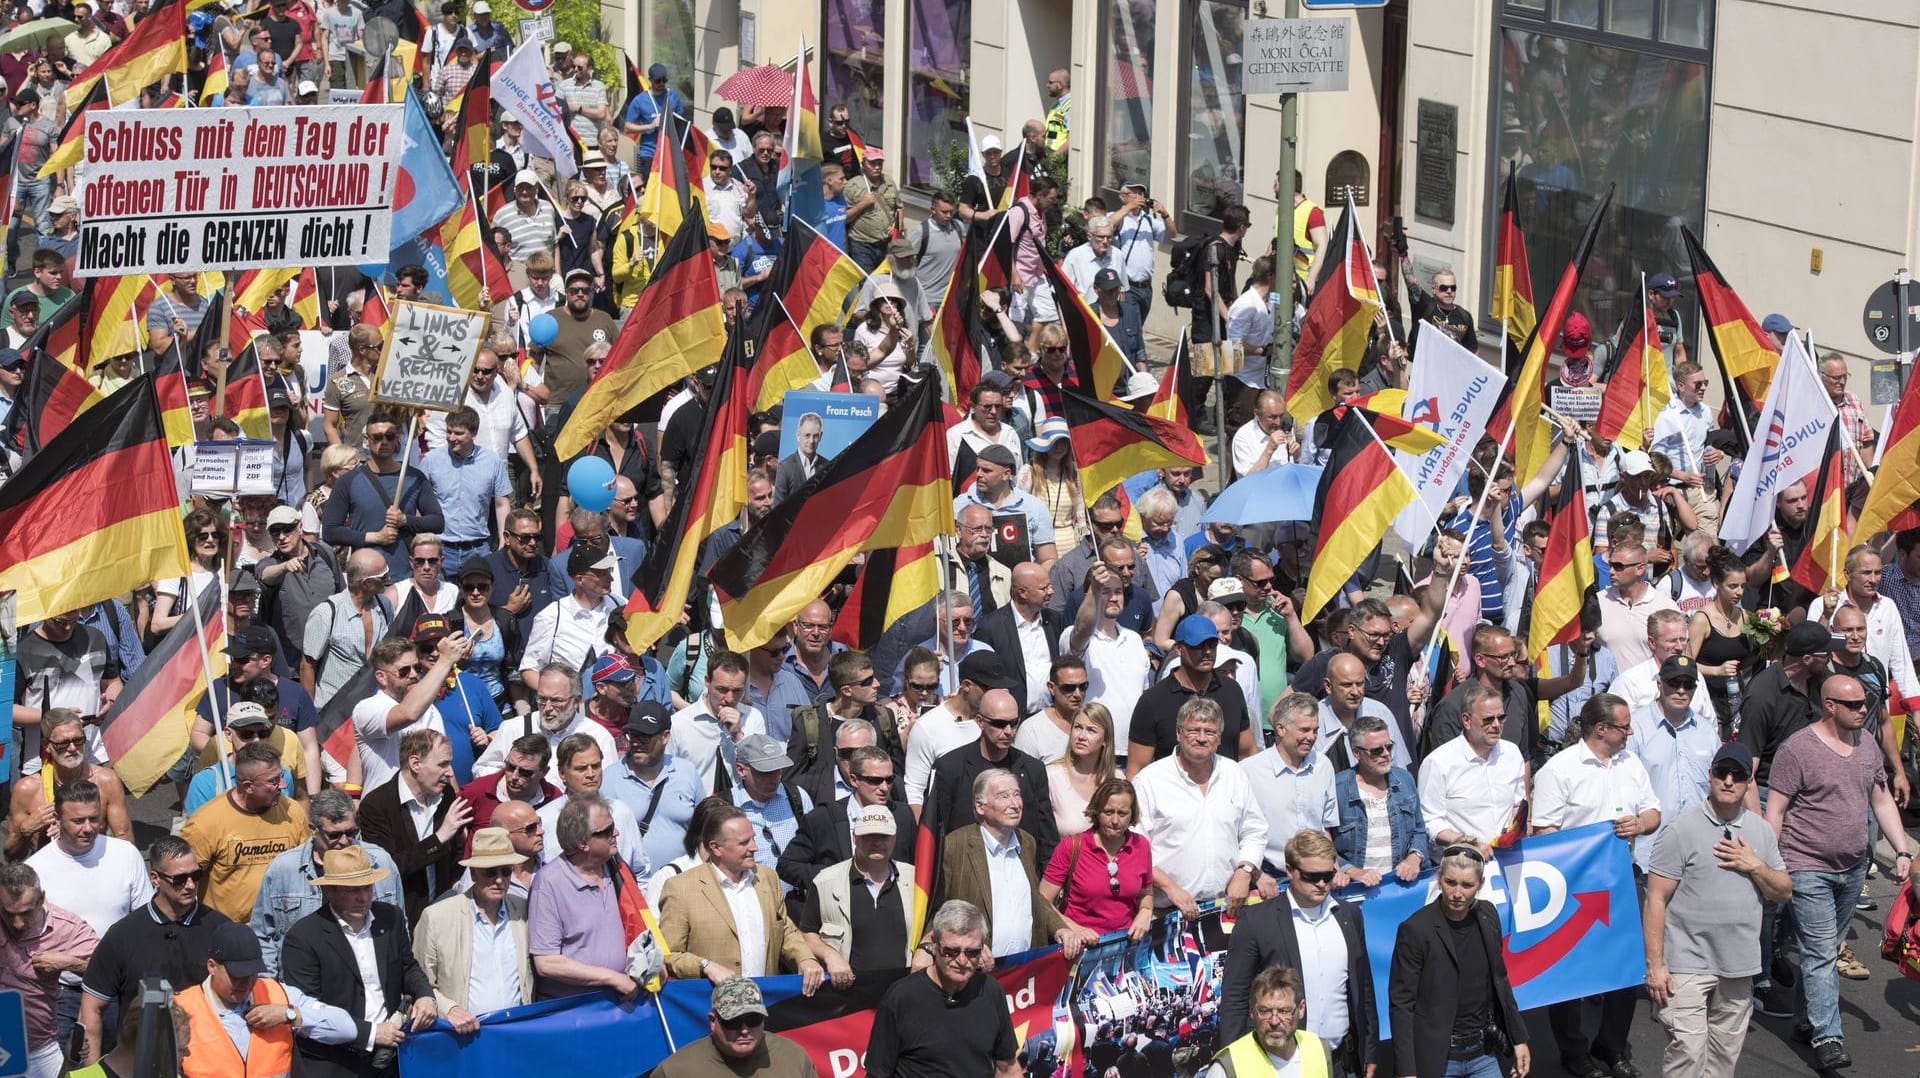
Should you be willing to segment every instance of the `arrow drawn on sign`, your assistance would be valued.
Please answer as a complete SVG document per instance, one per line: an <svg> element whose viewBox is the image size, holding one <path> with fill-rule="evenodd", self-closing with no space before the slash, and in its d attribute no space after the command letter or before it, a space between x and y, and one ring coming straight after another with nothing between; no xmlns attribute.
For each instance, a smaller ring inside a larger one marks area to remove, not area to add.
<svg viewBox="0 0 1920 1078"><path fill-rule="evenodd" d="M1503 951L1512 984L1516 986L1527 982L1544 973L1569 953L1585 936L1595 924L1607 924L1610 912L1610 894L1604 890L1574 894L1575 911L1569 919L1543 939L1520 951L1513 950L1507 941L1503 939Z"/></svg>

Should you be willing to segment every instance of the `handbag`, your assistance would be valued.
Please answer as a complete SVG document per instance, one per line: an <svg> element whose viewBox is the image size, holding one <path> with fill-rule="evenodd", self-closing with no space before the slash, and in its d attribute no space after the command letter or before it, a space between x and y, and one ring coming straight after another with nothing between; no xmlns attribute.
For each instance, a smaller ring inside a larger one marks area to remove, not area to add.
<svg viewBox="0 0 1920 1078"><path fill-rule="evenodd" d="M1075 843L1070 852L1065 881L1060 891L1055 895L1052 904L1056 911L1065 914L1071 887L1077 867L1077 862L1086 839L1082 837Z"/></svg>

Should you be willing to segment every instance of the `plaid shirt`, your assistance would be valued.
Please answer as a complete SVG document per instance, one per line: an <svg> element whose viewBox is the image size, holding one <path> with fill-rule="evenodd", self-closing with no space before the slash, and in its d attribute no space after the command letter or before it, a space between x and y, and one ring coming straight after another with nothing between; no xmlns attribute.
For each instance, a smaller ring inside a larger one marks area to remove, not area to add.
<svg viewBox="0 0 1920 1078"><path fill-rule="evenodd" d="M1847 391L1836 404L1838 416L1853 447L1859 451L1876 437L1876 432L1868 420L1863 406L1853 393ZM1857 462L1864 453L1847 453L1843 460L1845 482L1850 486L1861 478L1861 470Z"/></svg>

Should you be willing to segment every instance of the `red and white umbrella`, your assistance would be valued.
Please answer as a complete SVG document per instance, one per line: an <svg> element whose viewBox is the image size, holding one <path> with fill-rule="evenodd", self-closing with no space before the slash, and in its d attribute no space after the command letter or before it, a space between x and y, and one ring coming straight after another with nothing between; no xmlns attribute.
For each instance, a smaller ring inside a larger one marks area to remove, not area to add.
<svg viewBox="0 0 1920 1078"><path fill-rule="evenodd" d="M773 106L791 106L794 97L795 77L793 70L777 65L762 65L737 72L723 80L715 89L714 93L718 98L746 105Z"/></svg>

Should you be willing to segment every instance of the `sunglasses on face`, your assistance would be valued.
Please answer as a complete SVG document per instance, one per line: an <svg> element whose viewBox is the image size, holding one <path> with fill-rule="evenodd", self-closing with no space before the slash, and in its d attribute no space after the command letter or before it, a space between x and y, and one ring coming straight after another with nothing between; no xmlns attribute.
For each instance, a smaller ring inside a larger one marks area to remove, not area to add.
<svg viewBox="0 0 1920 1078"><path fill-rule="evenodd" d="M1336 874L1335 870L1313 871L1308 871L1295 867L1290 870L1303 882L1310 884L1330 884Z"/></svg>
<svg viewBox="0 0 1920 1078"><path fill-rule="evenodd" d="M853 776L857 781L869 786L881 786L891 784L894 780L893 774L875 776L859 775Z"/></svg>
<svg viewBox="0 0 1920 1078"><path fill-rule="evenodd" d="M959 947L943 946L939 950L942 958L952 961L964 958L970 961L976 961L982 956L984 948L979 946L963 948Z"/></svg>
<svg viewBox="0 0 1920 1078"><path fill-rule="evenodd" d="M918 693L925 694L930 694L937 693L940 689L940 684L936 681L927 683L915 682L909 682L908 687Z"/></svg>
<svg viewBox="0 0 1920 1078"><path fill-rule="evenodd" d="M332 845L354 842L359 839L361 832L358 827L341 830L329 830L317 827L316 832L327 844Z"/></svg>
<svg viewBox="0 0 1920 1078"><path fill-rule="evenodd" d="M1390 755L1394 747L1392 741L1379 746L1369 747L1357 747L1357 751L1371 757L1385 757Z"/></svg>
<svg viewBox="0 0 1920 1078"><path fill-rule="evenodd" d="M1713 768L1710 773L1713 778L1719 780L1731 780L1737 782L1748 782L1751 778L1751 773L1734 765L1729 764Z"/></svg>
<svg viewBox="0 0 1920 1078"><path fill-rule="evenodd" d="M276 538L290 534L296 530L296 526L292 525L270 525L267 530L269 535Z"/></svg>
<svg viewBox="0 0 1920 1078"><path fill-rule="evenodd" d="M86 743L85 737L47 742L49 747L55 750L64 751L84 747Z"/></svg>
<svg viewBox="0 0 1920 1078"><path fill-rule="evenodd" d="M422 670L421 665L417 663L396 665L393 669L393 675L401 677L405 677L418 675Z"/></svg>
<svg viewBox="0 0 1920 1078"><path fill-rule="evenodd" d="M982 719L983 723L989 727L998 730L1003 730L1010 729L1018 725L1018 720L1002 720Z"/></svg>
<svg viewBox="0 0 1920 1078"><path fill-rule="evenodd" d="M1608 563L1611 570L1616 573L1622 573L1637 569L1644 565L1644 562L1625 562L1611 561Z"/></svg>
<svg viewBox="0 0 1920 1078"><path fill-rule="evenodd" d="M1089 682L1079 682L1077 683L1055 683L1055 690L1064 695L1078 695L1087 691Z"/></svg>
<svg viewBox="0 0 1920 1078"><path fill-rule="evenodd" d="M198 883L204 878L205 874L204 870L197 869L175 874L160 873L156 870L153 876L173 887L178 888L186 886L189 882Z"/></svg>

